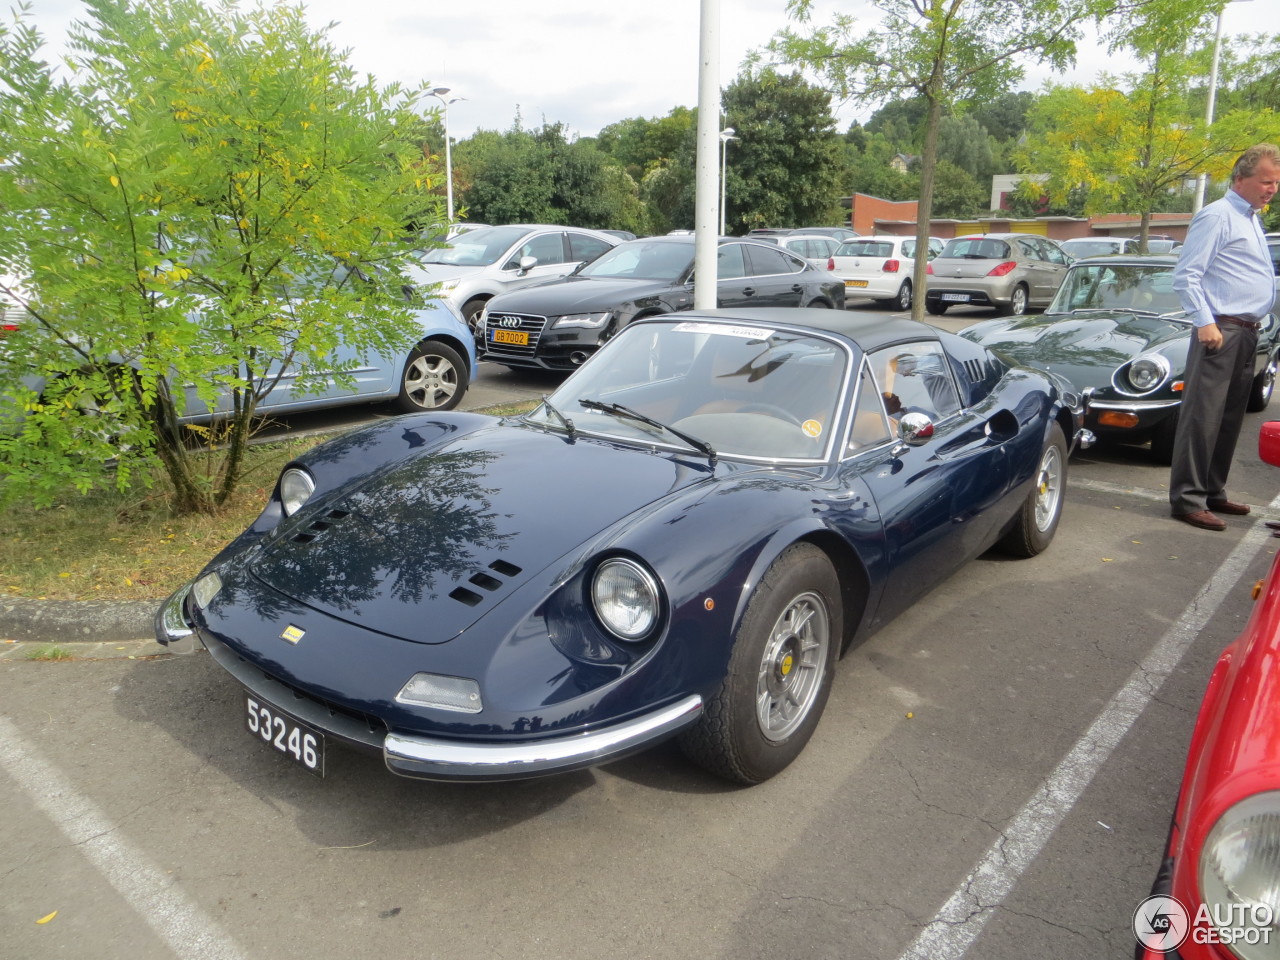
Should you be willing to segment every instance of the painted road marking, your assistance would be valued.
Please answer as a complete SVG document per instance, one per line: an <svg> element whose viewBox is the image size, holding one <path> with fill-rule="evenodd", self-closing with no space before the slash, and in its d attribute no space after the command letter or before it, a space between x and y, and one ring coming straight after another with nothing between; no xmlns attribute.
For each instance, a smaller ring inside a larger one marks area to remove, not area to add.
<svg viewBox="0 0 1280 960"><path fill-rule="evenodd" d="M1262 519L1257 521L1155 646L1044 783L995 840L980 861L902 955L900 960L958 960L964 956L994 913L1055 832L1106 760L1153 698L1270 537ZM1280 495L1268 505L1271 515L1280 507Z"/></svg>
<svg viewBox="0 0 1280 960"><path fill-rule="evenodd" d="M97 806L77 792L72 784L23 739L17 727L7 718L0 716L0 766L127 902L170 949L184 960L245 960L238 946L143 853L132 846L120 833L117 827Z"/></svg>

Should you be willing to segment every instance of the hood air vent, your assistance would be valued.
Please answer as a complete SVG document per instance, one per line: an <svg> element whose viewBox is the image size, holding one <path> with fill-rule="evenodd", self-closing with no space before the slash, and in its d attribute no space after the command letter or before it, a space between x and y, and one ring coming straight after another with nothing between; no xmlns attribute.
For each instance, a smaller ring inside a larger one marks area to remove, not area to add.
<svg viewBox="0 0 1280 960"><path fill-rule="evenodd" d="M469 583L483 590L491 593L498 590L504 585L504 581L482 570L475 573L468 579ZM449 594L451 598L468 606L476 606L484 600L484 595L460 585ZM502 560L497 560L490 563L487 569L509 579L513 578L522 572L522 568Z"/></svg>

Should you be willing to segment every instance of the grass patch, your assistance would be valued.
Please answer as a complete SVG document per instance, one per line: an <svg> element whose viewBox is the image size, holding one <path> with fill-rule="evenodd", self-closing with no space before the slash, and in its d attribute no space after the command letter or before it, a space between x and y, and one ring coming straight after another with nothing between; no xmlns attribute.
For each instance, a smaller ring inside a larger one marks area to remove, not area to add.
<svg viewBox="0 0 1280 960"><path fill-rule="evenodd" d="M25 659L31 661L65 661L74 659L73 654L56 644L40 646L26 653Z"/></svg>
<svg viewBox="0 0 1280 960"><path fill-rule="evenodd" d="M38 509L16 502L0 512L0 523L8 533L0 542L0 596L57 599L161 600L194 574L222 547L252 523L270 495L282 465L323 438L307 438L251 446L245 474L238 491L218 516L179 517L172 514L164 497L165 484L161 480L149 491L97 491L84 495L71 491L50 507Z"/></svg>

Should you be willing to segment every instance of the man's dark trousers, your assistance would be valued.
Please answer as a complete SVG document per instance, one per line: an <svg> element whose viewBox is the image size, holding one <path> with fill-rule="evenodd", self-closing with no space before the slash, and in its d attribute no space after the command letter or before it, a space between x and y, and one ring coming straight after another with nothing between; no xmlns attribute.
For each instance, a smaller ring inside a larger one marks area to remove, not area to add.
<svg viewBox="0 0 1280 960"><path fill-rule="evenodd" d="M1224 323L1219 325L1224 343L1216 350L1207 350L1192 332L1172 461L1170 495L1172 514L1179 515L1207 509L1209 500L1226 500L1226 482L1253 381L1253 363L1258 335L1257 330Z"/></svg>

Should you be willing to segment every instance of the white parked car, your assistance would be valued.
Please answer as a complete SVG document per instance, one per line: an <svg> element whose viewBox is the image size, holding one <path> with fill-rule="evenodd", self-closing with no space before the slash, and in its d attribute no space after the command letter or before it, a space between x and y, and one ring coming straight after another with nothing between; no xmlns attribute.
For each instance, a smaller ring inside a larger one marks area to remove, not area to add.
<svg viewBox="0 0 1280 960"><path fill-rule="evenodd" d="M858 238L846 241L834 253L828 265L835 275L844 281L847 297L869 297L900 311L910 310L913 297L912 280L917 242L915 237L883 235ZM943 248L944 242L939 238L930 237L927 259L932 259Z"/></svg>
<svg viewBox="0 0 1280 960"><path fill-rule="evenodd" d="M807 260L819 269L830 269L830 259L841 245L841 241L833 237L815 234L790 234L786 235L762 236L751 238L763 242L775 243L790 252Z"/></svg>
<svg viewBox="0 0 1280 960"><path fill-rule="evenodd" d="M494 296L540 282L564 278L582 264L591 261L620 242L620 238L600 231L552 225L526 224L482 227L451 237L445 246L424 251L417 266L411 265L408 271L412 279L423 285L435 285L434 293L456 308L473 331L486 303Z"/></svg>

